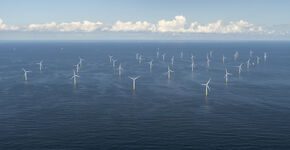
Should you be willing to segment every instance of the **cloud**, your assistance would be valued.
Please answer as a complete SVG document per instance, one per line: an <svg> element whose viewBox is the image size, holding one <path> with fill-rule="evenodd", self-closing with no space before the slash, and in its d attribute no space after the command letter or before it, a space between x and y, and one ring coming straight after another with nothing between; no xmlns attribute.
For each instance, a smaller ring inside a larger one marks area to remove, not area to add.
<svg viewBox="0 0 290 150"><path fill-rule="evenodd" d="M138 21L135 23L133 23L129 21L130 22L124 22L118 21L110 28L105 30L113 31L117 31L117 32L121 31L125 32L129 31L133 31L137 32L142 31L155 31L156 29L155 25L147 22L148 21L142 21L144 22Z"/></svg>
<svg viewBox="0 0 290 150"><path fill-rule="evenodd" d="M39 32L48 31L57 31L57 24L54 22L46 24L31 24L24 30L27 31L41 31Z"/></svg>
<svg viewBox="0 0 290 150"><path fill-rule="evenodd" d="M175 19L174 19L170 21L162 20L158 21L157 27L157 31L160 32L185 32L185 28L184 27L186 24L186 18L182 16L176 16Z"/></svg>
<svg viewBox="0 0 290 150"><path fill-rule="evenodd" d="M227 34L236 33L240 34L249 33L261 33L272 34L276 31L266 29L263 27L252 24L244 20L235 21L237 22L232 21L225 23L221 20L211 23L205 24L201 24L196 21L191 22L187 22L187 19L183 16L175 16L172 20L168 20L162 19L155 23L151 23L147 21L135 21L137 22L127 21L128 22L117 21L113 24L105 24L99 21L95 22L86 21L78 22L66 22L58 23L54 22L42 24L30 24L26 26L21 27L13 26L9 26L3 23L3 22L0 18L0 31L7 30L15 30L27 32L89 32L93 32L97 31L102 32L102 31L115 32L141 32L164 33L173 33L171 34L179 33L183 33L192 34L197 33L220 34Z"/></svg>
<svg viewBox="0 0 290 150"><path fill-rule="evenodd" d="M237 22L229 22L229 24L222 24L224 23L220 20L216 21L218 22L210 23L205 25L201 25L196 22L191 23L191 24L187 32L198 33L220 33L224 34L229 33L241 33L258 32L263 32L263 28L260 26L254 26L254 25L247 22L248 21L241 20Z"/></svg>
<svg viewBox="0 0 290 150"><path fill-rule="evenodd" d="M132 32L145 31L150 32L171 33L218 33L222 34L233 33L242 33L259 32L263 32L263 28L259 26L256 26L247 22L248 21L241 20L237 22L232 22L232 21L227 24L224 24L220 19L216 22L203 25L202 25L197 22L196 21L189 24L189 27L186 27L187 23L186 18L183 16L177 16L172 20L168 21L163 19L157 22L159 23L155 24L144 21L137 21L136 23L128 22L124 22L118 21L109 28L104 29L114 32L115 31Z"/></svg>
<svg viewBox="0 0 290 150"><path fill-rule="evenodd" d="M26 27L25 31L31 31L48 32L92 32L102 27L103 23L101 22L96 22L84 21L82 22L73 22L67 23L65 22L58 24L54 22L49 23L45 24L31 24L27 27Z"/></svg>
<svg viewBox="0 0 290 150"><path fill-rule="evenodd" d="M0 17L0 31L14 31L19 30L19 27L15 26L11 26L4 24L2 19Z"/></svg>

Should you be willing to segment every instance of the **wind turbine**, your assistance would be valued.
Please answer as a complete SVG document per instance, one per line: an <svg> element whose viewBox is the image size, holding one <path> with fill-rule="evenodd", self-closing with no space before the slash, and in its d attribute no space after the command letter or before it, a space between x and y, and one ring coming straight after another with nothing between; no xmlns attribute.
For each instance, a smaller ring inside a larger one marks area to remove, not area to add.
<svg viewBox="0 0 290 150"><path fill-rule="evenodd" d="M82 67L82 63L84 60L84 58L83 60L80 56L79 59L79 63L80 67Z"/></svg>
<svg viewBox="0 0 290 150"><path fill-rule="evenodd" d="M258 65L260 61L260 57L258 56L257 56L257 63Z"/></svg>
<svg viewBox="0 0 290 150"><path fill-rule="evenodd" d="M247 69L249 69L250 65L250 59L248 59L247 64Z"/></svg>
<svg viewBox="0 0 290 150"><path fill-rule="evenodd" d="M42 59L39 63L35 63L39 65L39 67L40 73L42 71L43 61Z"/></svg>
<svg viewBox="0 0 290 150"><path fill-rule="evenodd" d="M156 53L156 57L159 58L160 52L159 53L159 48L158 48Z"/></svg>
<svg viewBox="0 0 290 150"><path fill-rule="evenodd" d="M207 66L209 69L210 65L210 60L208 54L207 56Z"/></svg>
<svg viewBox="0 0 290 150"><path fill-rule="evenodd" d="M239 76L242 70L242 67L243 63L238 66L236 66L234 67L238 67L238 72Z"/></svg>
<svg viewBox="0 0 290 150"><path fill-rule="evenodd" d="M75 71L75 69L74 71L73 69L74 75L70 78L74 80L74 86L76 86L76 79L79 77L81 77L77 75Z"/></svg>
<svg viewBox="0 0 290 150"><path fill-rule="evenodd" d="M27 75L28 72L32 72L27 70L26 70L23 68L25 80L26 82L28 80Z"/></svg>
<svg viewBox="0 0 290 150"><path fill-rule="evenodd" d="M77 67L76 68L76 72L79 73L79 69L80 65L79 63L73 66Z"/></svg>
<svg viewBox="0 0 290 150"><path fill-rule="evenodd" d="M173 67L174 63L174 56L172 56L171 60L171 64Z"/></svg>
<svg viewBox="0 0 290 150"><path fill-rule="evenodd" d="M168 80L170 80L170 79L171 75L170 77L171 72L175 72L171 70L169 66L168 67L168 72L167 70L168 76Z"/></svg>
<svg viewBox="0 0 290 150"><path fill-rule="evenodd" d="M194 72L194 62L193 60L191 66L192 72Z"/></svg>
<svg viewBox="0 0 290 150"><path fill-rule="evenodd" d="M165 60L166 53L164 53L163 55L162 53L162 58L164 62Z"/></svg>
<svg viewBox="0 0 290 150"><path fill-rule="evenodd" d="M213 51L210 51L210 57L211 59L213 55Z"/></svg>
<svg viewBox="0 0 290 150"><path fill-rule="evenodd" d="M234 60L236 61L238 59L239 53L236 51L234 55Z"/></svg>
<svg viewBox="0 0 290 150"><path fill-rule="evenodd" d="M115 67L115 66L117 59L112 59L112 64L114 69Z"/></svg>
<svg viewBox="0 0 290 150"><path fill-rule="evenodd" d="M191 60L193 64L194 61L194 57L195 56L191 55Z"/></svg>
<svg viewBox="0 0 290 150"><path fill-rule="evenodd" d="M135 81L141 76L134 77L130 77L129 75L130 80L131 78L133 82L133 91L135 91Z"/></svg>
<svg viewBox="0 0 290 150"><path fill-rule="evenodd" d="M139 60L138 58L139 64L141 64L142 60L142 55L139 55Z"/></svg>
<svg viewBox="0 0 290 150"><path fill-rule="evenodd" d="M122 67L120 62L118 69L118 75L121 76L123 68Z"/></svg>
<svg viewBox="0 0 290 150"><path fill-rule="evenodd" d="M148 63L150 68L150 73L152 70L153 60L149 61L151 62L146 62Z"/></svg>
<svg viewBox="0 0 290 150"><path fill-rule="evenodd" d="M264 61L268 60L267 59L267 54L268 53L264 52Z"/></svg>
<svg viewBox="0 0 290 150"><path fill-rule="evenodd" d="M253 55L253 51L251 49L250 51L250 57L254 56Z"/></svg>
<svg viewBox="0 0 290 150"><path fill-rule="evenodd" d="M110 64L111 63L112 63L113 56L111 55L109 55Z"/></svg>
<svg viewBox="0 0 290 150"><path fill-rule="evenodd" d="M180 56L181 59L183 59L183 51L181 51Z"/></svg>
<svg viewBox="0 0 290 150"><path fill-rule="evenodd" d="M222 59L223 65L224 63L226 58L223 54Z"/></svg>
<svg viewBox="0 0 290 150"><path fill-rule="evenodd" d="M139 58L139 53L136 53L136 60L140 59Z"/></svg>
<svg viewBox="0 0 290 150"><path fill-rule="evenodd" d="M233 75L227 71L227 68L226 70L224 78L226 79L226 85L228 82L228 76L231 75Z"/></svg>
<svg viewBox="0 0 290 150"><path fill-rule="evenodd" d="M210 92L209 82L210 84L211 79L209 79L207 83L203 84L200 84L206 87L206 95L204 96L208 96L208 89Z"/></svg>

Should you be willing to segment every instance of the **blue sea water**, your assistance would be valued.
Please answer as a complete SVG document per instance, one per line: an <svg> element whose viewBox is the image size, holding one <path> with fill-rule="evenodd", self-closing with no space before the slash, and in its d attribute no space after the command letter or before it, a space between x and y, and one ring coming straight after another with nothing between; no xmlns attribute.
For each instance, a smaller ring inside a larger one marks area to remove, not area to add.
<svg viewBox="0 0 290 150"><path fill-rule="evenodd" d="M231 42L223 41L217 42L207 41L195 42L181 41L177 42L163 41L47 41L40 42L27 41L0 41L0 149L95 149L290 149L290 143L290 71L290 42L285 41ZM254 52L251 60L256 63L256 55L261 57L260 63L247 69L245 64L239 77L236 66L248 60L250 48ZM80 70L76 88L72 79L74 65L78 63L80 57L85 59ZM116 69L120 62L124 69L121 77L118 76L118 70L113 68L109 60L109 55L113 55L117 60ZM141 76L136 82L136 91L132 92L132 82L127 76ZM211 78L209 95L205 97L205 87L200 84L207 82ZM229 83L225 85L225 67L233 75L229 77ZM174 72L169 81L166 75L168 64ZM156 58L157 47L161 54L166 53L166 60ZM214 52L208 69L206 56L210 51ZM195 70L191 73L191 53L195 56ZM22 68L33 71L28 76L28 81L24 81L24 73ZM136 53L141 53L144 59L140 65L135 57ZM37 64L40 60L44 61L44 68L41 73ZM169 59L175 55L175 63L171 67ZM240 57L235 61L233 56L237 50ZM152 73L147 62L153 60ZM269 55L266 61L262 60L265 51ZM228 58L222 65L222 54ZM184 59L180 58L180 51L184 51Z"/></svg>

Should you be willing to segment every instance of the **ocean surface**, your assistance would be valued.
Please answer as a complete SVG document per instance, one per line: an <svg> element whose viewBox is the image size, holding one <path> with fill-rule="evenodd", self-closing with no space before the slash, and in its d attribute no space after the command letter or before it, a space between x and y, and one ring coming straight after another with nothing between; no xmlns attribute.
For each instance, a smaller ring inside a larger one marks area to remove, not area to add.
<svg viewBox="0 0 290 150"><path fill-rule="evenodd" d="M290 149L290 42L284 41L230 42L222 41L218 42L204 41L199 42L177 41L67 41L0 41L0 149L27 149L31 150L54 149L66 149L70 150L87 149L231 149ZM74 66L79 62L80 57L84 59L77 80L77 86L74 87L72 78ZM141 76L136 81L136 92L132 91L132 80L127 76ZM211 78L209 95L205 97L205 87L200 85L207 82ZM117 60L115 70L109 60L109 55L113 55ZM169 81L166 74L168 65L174 71ZM225 67L231 74L228 84L225 83ZM206 55L213 51L209 67L207 67ZM194 72L191 71L191 55L195 56L195 63ZM28 81L24 81L24 69L33 71L28 74ZM142 54L142 61L140 65L136 59L136 53ZM244 63L242 72L239 77L237 65ZM123 68L122 75L118 76L118 67L121 62ZM254 65L247 69L246 62L249 58ZM38 62L43 59L43 69L40 73ZM148 62L153 59L153 65L151 73ZM171 66L170 58L175 55L174 65ZM263 61L264 52L268 53L267 61ZM240 54L235 62L234 55L236 51ZM255 61L257 56L261 57L260 64ZM222 55L226 56L225 64L222 63ZM162 60L162 53L166 53L165 61ZM159 59L156 55L158 47L160 52ZM254 56L248 56L251 49ZM182 50L185 57L179 57Z"/></svg>

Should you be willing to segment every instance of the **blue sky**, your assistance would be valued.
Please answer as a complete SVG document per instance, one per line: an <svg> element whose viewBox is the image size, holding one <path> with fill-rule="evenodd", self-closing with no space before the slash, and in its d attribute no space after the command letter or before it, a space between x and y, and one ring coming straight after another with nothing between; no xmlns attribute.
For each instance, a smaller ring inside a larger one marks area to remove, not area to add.
<svg viewBox="0 0 290 150"><path fill-rule="evenodd" d="M53 39L105 39L158 39L162 40L171 39L202 39L206 40L225 39L253 39L262 40L266 39L273 40L289 40L290 22L289 16L290 12L290 1L284 0L204 0L197 1L191 0L117 0L113 1L105 0L52 0L48 1L34 0L11 0L7 1L0 1L0 40ZM78 24L72 23L77 22Z"/></svg>

